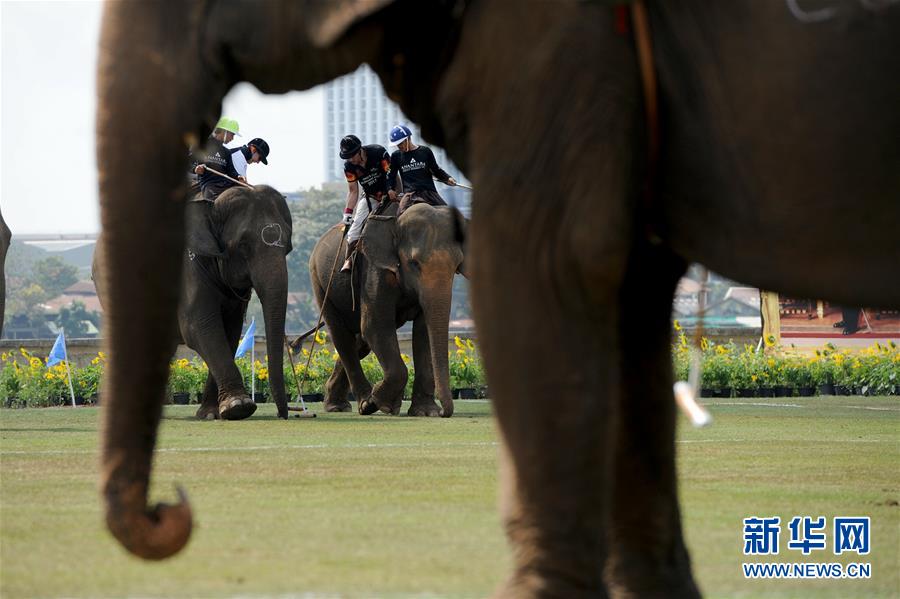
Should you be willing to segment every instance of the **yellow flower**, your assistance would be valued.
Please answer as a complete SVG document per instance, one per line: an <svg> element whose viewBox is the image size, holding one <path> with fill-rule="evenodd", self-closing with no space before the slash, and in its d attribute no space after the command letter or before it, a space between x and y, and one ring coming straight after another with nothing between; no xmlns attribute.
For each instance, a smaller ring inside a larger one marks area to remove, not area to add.
<svg viewBox="0 0 900 599"><path fill-rule="evenodd" d="M91 364L93 365L97 365L99 363L100 359L99 357L96 357L91 360Z"/></svg>
<svg viewBox="0 0 900 599"><path fill-rule="evenodd" d="M7 361L8 357L8 355L5 351L3 354L2 352L2 361Z"/></svg>
<svg viewBox="0 0 900 599"><path fill-rule="evenodd" d="M675 331L681 331L682 329L678 320L677 319L673 321L673 324Z"/></svg>
<svg viewBox="0 0 900 599"><path fill-rule="evenodd" d="M471 339L467 339L466 342L466 346L467 346L469 350L473 351L475 350L475 346L472 340Z"/></svg>
<svg viewBox="0 0 900 599"><path fill-rule="evenodd" d="M454 337L454 342L457 348L459 349L463 349L466 347L465 346L459 336L458 335Z"/></svg>
<svg viewBox="0 0 900 599"><path fill-rule="evenodd" d="M53 374L53 373L48 371L44 376L46 380L53 380L56 378Z"/></svg>
<svg viewBox="0 0 900 599"><path fill-rule="evenodd" d="M330 351L326 348L321 348L320 352L321 354L326 356L330 355Z"/></svg>
<svg viewBox="0 0 900 599"><path fill-rule="evenodd" d="M722 355L727 353L727 349L723 346L722 347L721 345L716 347L716 352L718 355Z"/></svg>
<svg viewBox="0 0 900 599"><path fill-rule="evenodd" d="M765 337L765 344L767 347L771 347L775 345L775 337L772 335L770 335Z"/></svg>
<svg viewBox="0 0 900 599"><path fill-rule="evenodd" d="M321 345L325 343L326 339L325 332L323 331L317 331L317 332L315 336L315 342Z"/></svg>
<svg viewBox="0 0 900 599"><path fill-rule="evenodd" d="M466 353L464 349L457 349L456 351L457 355L464 356L465 356Z"/></svg>
<svg viewBox="0 0 900 599"><path fill-rule="evenodd" d="M411 360L409 356L405 354L401 353L401 358L404 362L408 364Z"/></svg>
<svg viewBox="0 0 900 599"><path fill-rule="evenodd" d="M303 348L302 351L302 355L305 356L309 356L310 351L305 348Z"/></svg>
<svg viewBox="0 0 900 599"><path fill-rule="evenodd" d="M702 339L701 337L701 350L705 351L708 350L709 346L709 342L707 338L703 337Z"/></svg>
<svg viewBox="0 0 900 599"><path fill-rule="evenodd" d="M775 361L773 358L769 358L767 361L768 366L770 367L774 367L775 363Z"/></svg>
<svg viewBox="0 0 900 599"><path fill-rule="evenodd" d="M751 375L751 380L754 382L756 382L758 378L757 375Z"/></svg>
<svg viewBox="0 0 900 599"><path fill-rule="evenodd" d="M42 366L43 366L43 364L41 360L37 358L33 357L32 357L30 358L29 359L29 363L32 368L38 368Z"/></svg>

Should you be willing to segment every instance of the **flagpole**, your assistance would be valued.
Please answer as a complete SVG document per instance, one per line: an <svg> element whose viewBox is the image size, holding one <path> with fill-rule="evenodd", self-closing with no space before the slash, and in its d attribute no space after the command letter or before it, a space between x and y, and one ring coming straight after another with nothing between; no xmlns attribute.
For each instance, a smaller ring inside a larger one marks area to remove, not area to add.
<svg viewBox="0 0 900 599"><path fill-rule="evenodd" d="M66 365L68 384L70 391L70 395L71 399L72 407L76 407L75 399L71 376L71 373L67 356L67 350L65 341L65 337L64 328L61 327L61 332L63 336L63 346L64 360Z"/></svg>
<svg viewBox="0 0 900 599"><path fill-rule="evenodd" d="M255 338L251 342L251 399L255 404Z"/></svg>

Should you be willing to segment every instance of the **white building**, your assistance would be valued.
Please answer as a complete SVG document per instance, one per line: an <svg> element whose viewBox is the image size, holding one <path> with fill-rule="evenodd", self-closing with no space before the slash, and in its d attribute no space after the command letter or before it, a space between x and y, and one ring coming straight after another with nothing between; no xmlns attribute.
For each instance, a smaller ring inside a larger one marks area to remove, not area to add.
<svg viewBox="0 0 900 599"><path fill-rule="evenodd" d="M357 135L364 144L378 144L384 146L390 154L393 150L388 144L389 131L398 124L406 124L413 132L414 140L421 141L419 128L401 112L398 106L386 96L377 76L367 65L363 65L355 72L335 80L325 86L324 118L325 126L324 152L325 156L325 182L344 181L343 162L338 155L340 139L349 134ZM437 182L436 187L447 202L456 205L468 215L469 194L460 189L452 189ZM468 183L459 170L449 159L444 151L438 147L428 146L433 148L438 165L461 183Z"/></svg>

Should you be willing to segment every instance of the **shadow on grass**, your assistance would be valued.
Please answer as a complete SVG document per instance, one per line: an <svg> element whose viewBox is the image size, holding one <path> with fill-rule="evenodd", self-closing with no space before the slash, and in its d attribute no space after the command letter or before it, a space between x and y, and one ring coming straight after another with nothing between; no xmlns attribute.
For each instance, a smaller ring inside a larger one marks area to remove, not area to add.
<svg viewBox="0 0 900 599"><path fill-rule="evenodd" d="M349 420L364 425L370 423L382 425L387 422L415 422L433 420L437 422L446 421L494 419L492 412L472 411L456 409L452 417L448 419L436 417L413 417L406 415L405 407L397 417L381 413L368 416L362 416L355 412L333 413L312 411L316 414L316 418L298 417L295 412L291 412L287 421L294 422L303 421L313 423L337 423L346 424ZM212 423L216 421L199 420L194 415L196 407L187 412L182 406L174 410L164 410L162 420L187 421L200 423L207 422ZM274 411L270 413L262 413L258 411L244 421L282 421ZM237 423L242 421L231 421Z"/></svg>

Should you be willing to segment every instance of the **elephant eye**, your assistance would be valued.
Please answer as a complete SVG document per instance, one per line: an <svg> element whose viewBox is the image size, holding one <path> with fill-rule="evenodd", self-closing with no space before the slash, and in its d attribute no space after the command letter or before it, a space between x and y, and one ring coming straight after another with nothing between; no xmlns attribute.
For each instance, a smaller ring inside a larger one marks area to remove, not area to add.
<svg viewBox="0 0 900 599"><path fill-rule="evenodd" d="M411 258L408 262L409 267L412 269L417 271L420 270L420 263L416 260Z"/></svg>

